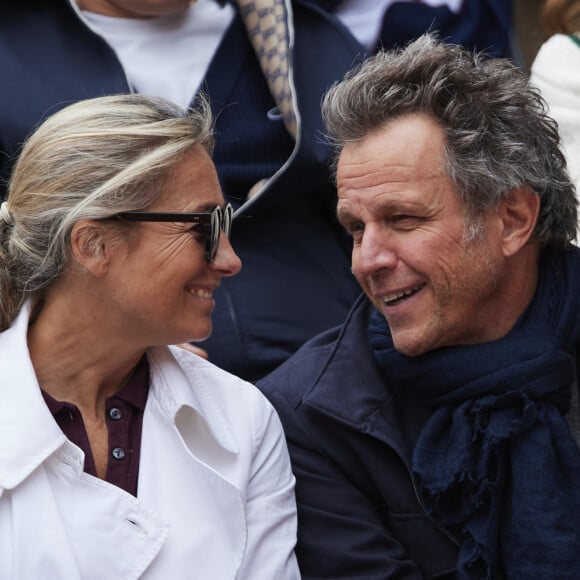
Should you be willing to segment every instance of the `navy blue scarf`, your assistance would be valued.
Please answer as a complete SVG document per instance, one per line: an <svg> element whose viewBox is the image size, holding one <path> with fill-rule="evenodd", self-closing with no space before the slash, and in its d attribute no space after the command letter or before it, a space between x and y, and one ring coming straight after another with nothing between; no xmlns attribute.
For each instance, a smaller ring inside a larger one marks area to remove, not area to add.
<svg viewBox="0 0 580 580"><path fill-rule="evenodd" d="M412 455L412 468L431 515L446 525L461 528L464 540L459 554L458 569L460 577L465 579L502 578L580 579L580 452L570 433L564 414L569 408L576 353L580 337L580 252L575 248L566 252L545 252L541 262L538 288L532 303L509 334L499 340L485 344L444 348L411 359L394 350L390 333L384 317L376 310L370 317L369 335L376 359L392 389L414 394L433 407L434 411L422 430Z"/></svg>

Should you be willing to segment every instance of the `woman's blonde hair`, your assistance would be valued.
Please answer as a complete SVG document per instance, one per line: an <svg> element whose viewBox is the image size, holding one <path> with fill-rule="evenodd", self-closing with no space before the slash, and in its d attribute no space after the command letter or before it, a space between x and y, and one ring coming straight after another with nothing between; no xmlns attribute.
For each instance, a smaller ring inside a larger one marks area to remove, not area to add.
<svg viewBox="0 0 580 580"><path fill-rule="evenodd" d="M65 271L70 259L70 234L74 224L83 219L102 220L121 212L146 209L156 201L162 183L172 166L193 146L200 145L211 153L213 146L212 116L207 100L201 96L195 106L186 112L164 99L133 94L102 97L77 102L54 114L41 124L25 143L11 176L4 213L5 219L0 215L0 332L10 326L28 295L38 295Z"/></svg>

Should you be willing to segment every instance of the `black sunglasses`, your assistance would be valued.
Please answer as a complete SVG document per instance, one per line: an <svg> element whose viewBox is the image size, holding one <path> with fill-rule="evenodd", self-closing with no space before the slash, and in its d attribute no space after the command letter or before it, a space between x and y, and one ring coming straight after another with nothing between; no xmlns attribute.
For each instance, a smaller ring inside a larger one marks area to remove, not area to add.
<svg viewBox="0 0 580 580"><path fill-rule="evenodd" d="M122 212L112 217L119 220L135 222L139 221L148 222L169 222L194 223L199 225L201 232L205 239L205 258L209 264L214 262L219 246L220 236L221 230L230 238L233 216L233 207L228 203L223 209L218 204L211 212L195 213L159 212L144 212L138 211Z"/></svg>

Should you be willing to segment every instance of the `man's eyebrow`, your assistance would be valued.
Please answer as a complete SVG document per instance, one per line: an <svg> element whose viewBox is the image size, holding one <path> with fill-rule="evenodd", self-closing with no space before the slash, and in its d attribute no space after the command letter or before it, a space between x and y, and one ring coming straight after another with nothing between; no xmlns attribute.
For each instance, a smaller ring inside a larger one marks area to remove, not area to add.
<svg viewBox="0 0 580 580"><path fill-rule="evenodd" d="M352 218L353 217L351 213L348 209L338 207L337 209L336 216L338 221L341 222L345 221Z"/></svg>

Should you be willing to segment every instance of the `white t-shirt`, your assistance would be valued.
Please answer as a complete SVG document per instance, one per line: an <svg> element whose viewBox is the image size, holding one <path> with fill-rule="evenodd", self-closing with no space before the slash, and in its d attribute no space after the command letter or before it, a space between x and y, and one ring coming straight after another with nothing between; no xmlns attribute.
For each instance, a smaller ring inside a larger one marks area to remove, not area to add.
<svg viewBox="0 0 580 580"><path fill-rule="evenodd" d="M135 91L146 95L164 97L185 108L190 105L204 78L210 63L234 14L233 8L229 5L222 7L212 0L198 0L182 13L169 16L145 18L125 18L105 16L87 11L80 11L81 16L90 28L105 39L116 53L125 71L129 85Z"/></svg>

